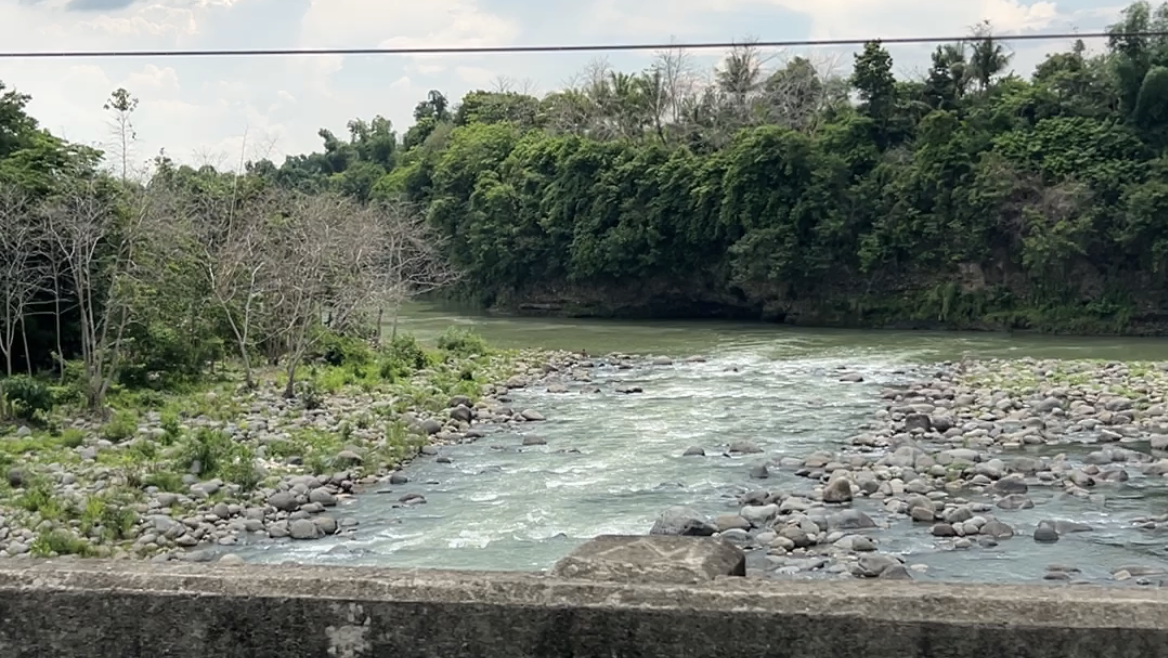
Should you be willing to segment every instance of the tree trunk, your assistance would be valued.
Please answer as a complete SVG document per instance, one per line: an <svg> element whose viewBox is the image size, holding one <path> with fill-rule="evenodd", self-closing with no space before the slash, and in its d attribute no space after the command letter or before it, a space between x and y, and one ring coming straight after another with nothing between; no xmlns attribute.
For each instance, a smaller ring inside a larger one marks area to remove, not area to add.
<svg viewBox="0 0 1168 658"><path fill-rule="evenodd" d="M59 383L64 384L66 376L66 365L62 344L62 327L61 318L62 314L61 307L60 285L58 275L54 270L54 319L55 327L56 359L59 369Z"/></svg>
<svg viewBox="0 0 1168 658"><path fill-rule="evenodd" d="M294 385L295 383L295 374L297 362L297 359L289 359L287 366L287 382L282 396L287 399L291 399L295 397Z"/></svg>
<svg viewBox="0 0 1168 658"><path fill-rule="evenodd" d="M25 319L22 316L21 323L21 332L23 349L25 357L26 367L27 374L31 377L33 373L32 355L30 349L28 339L28 333Z"/></svg>
<svg viewBox="0 0 1168 658"><path fill-rule="evenodd" d="M374 347L377 348L381 346L381 340L383 333L383 324L384 307L379 306L377 311L376 322L375 324L376 328L374 339Z"/></svg>

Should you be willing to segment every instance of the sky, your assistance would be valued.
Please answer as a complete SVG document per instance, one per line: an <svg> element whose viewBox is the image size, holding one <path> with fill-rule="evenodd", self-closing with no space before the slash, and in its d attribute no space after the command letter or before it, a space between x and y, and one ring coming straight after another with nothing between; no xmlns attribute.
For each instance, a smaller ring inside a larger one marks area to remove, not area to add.
<svg viewBox="0 0 1168 658"><path fill-rule="evenodd" d="M1 51L408 47L699 42L962 35L981 20L989 20L997 34L1099 30L1116 19L1125 4L1096 0L418 0L0 0ZM402 132L411 124L413 107L433 88L456 100L472 89L493 89L502 81L541 94L561 87L598 56L594 54L475 55L246 58L65 59L43 60L0 59L0 82L33 96L29 111L54 133L77 142L101 146L113 143L110 116L101 108L113 90L123 86L137 97L135 157L144 162L163 150L176 161L233 168L242 160L268 157L279 163L285 155L320 149L320 127L344 136L348 120L384 115ZM1028 74L1047 52L1068 48L1066 42L1018 42L1012 45L1017 72ZM931 46L890 46L898 75L911 76L925 71ZM791 49L776 57L803 55L845 74L851 65L851 49ZM605 54L612 68L636 72L652 64L652 53ZM701 62L711 69L717 62L712 54Z"/></svg>

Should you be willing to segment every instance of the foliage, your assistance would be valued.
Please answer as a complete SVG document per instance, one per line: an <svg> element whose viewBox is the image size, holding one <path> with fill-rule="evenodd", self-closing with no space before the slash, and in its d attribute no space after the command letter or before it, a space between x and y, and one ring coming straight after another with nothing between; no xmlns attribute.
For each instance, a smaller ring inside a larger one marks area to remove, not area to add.
<svg viewBox="0 0 1168 658"><path fill-rule="evenodd" d="M238 485L245 491L253 491L263 481L263 474L256 461L256 455L248 445L234 441L229 434L206 427L202 427L180 444L174 462L178 470L192 472L204 478L221 477L224 481ZM161 488L168 483L156 475L151 481Z"/></svg>
<svg viewBox="0 0 1168 658"><path fill-rule="evenodd" d="M42 418L53 409L55 402L52 391L46 383L28 376L14 376L0 379L0 420L9 419L13 420L32 421Z"/></svg>
<svg viewBox="0 0 1168 658"><path fill-rule="evenodd" d="M460 357L480 356L489 354L489 349L484 339L476 333L470 330L457 327L449 327L438 338L437 345L439 349Z"/></svg>

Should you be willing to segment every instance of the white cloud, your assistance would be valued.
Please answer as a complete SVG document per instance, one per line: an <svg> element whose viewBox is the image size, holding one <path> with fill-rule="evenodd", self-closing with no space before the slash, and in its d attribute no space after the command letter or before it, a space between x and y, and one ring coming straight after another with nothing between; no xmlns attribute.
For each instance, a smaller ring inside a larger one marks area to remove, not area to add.
<svg viewBox="0 0 1168 658"><path fill-rule="evenodd" d="M516 23L485 11L477 0L430 0L426 2L387 2L383 0L313 0L302 21L302 36L305 42L322 46L358 47L363 46L412 47L499 45L511 41L520 31Z"/></svg>
<svg viewBox="0 0 1168 658"><path fill-rule="evenodd" d="M1039 2L1027 3L1016 0L969 0L962 2L939 0L817 0L813 2L802 2L798 0L755 0L808 16L812 22L811 38L866 38L872 36L895 37L910 37L938 35L955 36L965 33L967 29L987 19L996 31L1005 33L1038 30L1048 27L1060 17L1055 2Z"/></svg>

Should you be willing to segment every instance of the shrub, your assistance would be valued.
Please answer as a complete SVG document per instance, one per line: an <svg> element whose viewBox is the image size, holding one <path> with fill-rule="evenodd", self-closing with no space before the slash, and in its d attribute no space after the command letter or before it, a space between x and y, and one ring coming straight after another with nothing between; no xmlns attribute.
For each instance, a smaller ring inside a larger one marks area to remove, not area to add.
<svg viewBox="0 0 1168 658"><path fill-rule="evenodd" d="M60 445L66 448L73 449L83 445L85 437L85 433L81 430L76 428L67 428L62 431L58 441Z"/></svg>
<svg viewBox="0 0 1168 658"><path fill-rule="evenodd" d="M474 355L484 355L489 353L489 349L485 340L476 333L470 330L457 327L450 327L438 338L437 345L440 350L459 356L467 357Z"/></svg>
<svg viewBox="0 0 1168 658"><path fill-rule="evenodd" d="M29 512L38 513L43 519L54 520L61 518L64 513L64 507L59 500L55 497L53 489L48 484L38 483L27 489L16 501L16 505Z"/></svg>
<svg viewBox="0 0 1168 658"><path fill-rule="evenodd" d="M138 418L136 412L129 410L122 410L115 413L111 419L101 428L102 437L114 443L118 443L131 437L137 432L138 426Z"/></svg>
<svg viewBox="0 0 1168 658"><path fill-rule="evenodd" d="M181 474L171 471L162 469L158 469L145 474L142 479L142 487L154 487L163 492L176 493L186 493L189 488L184 482Z"/></svg>
<svg viewBox="0 0 1168 658"><path fill-rule="evenodd" d="M368 364L374 360L374 352L367 342L359 338L327 331L323 331L316 342L316 356L332 366L354 366Z"/></svg>
<svg viewBox="0 0 1168 658"><path fill-rule="evenodd" d="M203 427L181 445L176 458L176 465L179 470L188 471L197 463L200 477L220 477L225 481L239 485L246 491L252 491L262 482L263 474L257 465L255 453L249 446L237 443L229 434ZM144 482L164 489L163 483L170 486L170 482L159 482L148 475Z"/></svg>
<svg viewBox="0 0 1168 658"><path fill-rule="evenodd" d="M76 555L84 557L91 556L96 552L90 543L70 532L62 529L55 529L40 534L30 546L30 552L36 557L48 557L52 555Z"/></svg>
<svg viewBox="0 0 1168 658"><path fill-rule="evenodd" d="M54 403L54 395L49 386L39 380L26 376L14 376L0 380L0 417L4 417L9 419L31 421L41 419L52 410Z"/></svg>

